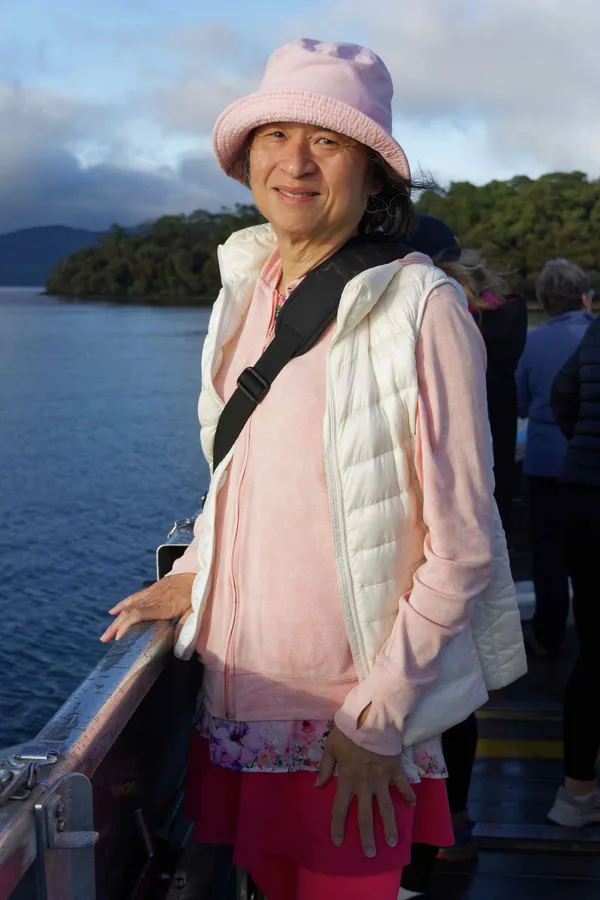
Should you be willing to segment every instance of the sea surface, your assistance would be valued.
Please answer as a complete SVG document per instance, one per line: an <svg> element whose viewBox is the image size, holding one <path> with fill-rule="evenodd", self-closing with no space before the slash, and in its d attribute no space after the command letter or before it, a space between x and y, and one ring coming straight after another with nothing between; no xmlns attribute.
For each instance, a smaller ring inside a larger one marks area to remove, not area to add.
<svg viewBox="0 0 600 900"><path fill-rule="evenodd" d="M208 481L208 470L200 452L197 407L200 378L200 357L209 311L184 309L65 302L40 295L39 289L0 289L0 747L33 737L106 651L97 639L108 623L107 609L155 576L154 552L176 518L195 514Z"/></svg>

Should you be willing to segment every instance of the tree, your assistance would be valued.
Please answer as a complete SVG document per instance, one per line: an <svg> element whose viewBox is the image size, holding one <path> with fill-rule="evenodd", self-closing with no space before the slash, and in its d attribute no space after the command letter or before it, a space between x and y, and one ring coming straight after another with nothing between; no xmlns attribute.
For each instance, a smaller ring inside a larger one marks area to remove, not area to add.
<svg viewBox="0 0 600 900"><path fill-rule="evenodd" d="M58 265L49 278L46 287L47 293L63 296L86 298L109 298L121 300L145 299L162 302L212 304L220 289L220 276L217 258L217 247L226 241L232 232L265 221L255 207L240 205L233 211L222 210L218 214L200 210L190 215L165 216L130 233L115 224L96 246L79 251Z"/></svg>
<svg viewBox="0 0 600 900"><path fill-rule="evenodd" d="M582 172L562 173L548 173L535 181L522 175L505 182L495 182L479 187L463 183L452 184L448 190L425 191L418 205L420 210L443 219L456 231L462 246L479 250L506 278L513 290L522 293L531 301L535 296L535 279L546 262L554 257L564 257L584 267L596 289L600 288L600 181L590 179Z"/></svg>
<svg viewBox="0 0 600 900"><path fill-rule="evenodd" d="M548 173L535 181L523 175L477 187L465 181L454 183L447 188L424 191L419 201L418 210L444 219L459 237L462 246L479 250L496 269L504 274L512 289L531 300L535 297L535 279L548 259L561 256L579 264L587 271L596 290L600 290L600 180L591 180L582 172ZM128 233L115 224L97 246L81 250L60 264L51 275L46 287L48 293L65 296L106 297L123 300L143 298L161 302L212 304L220 289L217 249L233 232L265 221L253 205L238 205L233 211L224 209L216 213L199 210L189 215L166 216Z"/></svg>

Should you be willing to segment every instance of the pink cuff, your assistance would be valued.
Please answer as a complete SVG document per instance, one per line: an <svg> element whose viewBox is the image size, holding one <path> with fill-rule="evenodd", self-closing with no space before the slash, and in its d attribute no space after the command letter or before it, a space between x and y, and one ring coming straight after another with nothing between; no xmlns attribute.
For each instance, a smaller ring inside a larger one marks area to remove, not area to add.
<svg viewBox="0 0 600 900"><path fill-rule="evenodd" d="M402 732L405 718L413 704L415 696L415 688L402 680L382 665L376 663L366 679L349 693L343 705L334 718L336 727L347 737L362 748L381 755L394 756L400 754L403 749ZM371 707L364 725L359 730L357 723L360 715L370 703Z"/></svg>

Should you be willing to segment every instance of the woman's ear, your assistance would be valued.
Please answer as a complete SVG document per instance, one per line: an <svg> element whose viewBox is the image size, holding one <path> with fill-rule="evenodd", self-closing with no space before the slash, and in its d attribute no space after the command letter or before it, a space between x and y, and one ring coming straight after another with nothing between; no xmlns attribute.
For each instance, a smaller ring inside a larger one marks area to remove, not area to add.
<svg viewBox="0 0 600 900"><path fill-rule="evenodd" d="M369 181L369 192L368 190L370 196L376 196L380 194L383 188L383 182L375 176Z"/></svg>
<svg viewBox="0 0 600 900"><path fill-rule="evenodd" d="M367 201L371 198L380 194L383 188L383 180L382 180L379 167L373 160L369 159L368 164L365 190L365 194Z"/></svg>

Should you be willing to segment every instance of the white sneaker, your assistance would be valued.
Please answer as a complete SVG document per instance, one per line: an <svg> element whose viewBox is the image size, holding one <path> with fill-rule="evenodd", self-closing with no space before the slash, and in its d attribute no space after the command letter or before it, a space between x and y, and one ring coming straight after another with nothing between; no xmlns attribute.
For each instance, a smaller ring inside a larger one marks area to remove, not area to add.
<svg viewBox="0 0 600 900"><path fill-rule="evenodd" d="M554 823L566 827L579 828L591 824L600 823L600 794L598 790L583 798L577 798L562 785L558 791L554 804L548 815L548 819Z"/></svg>

